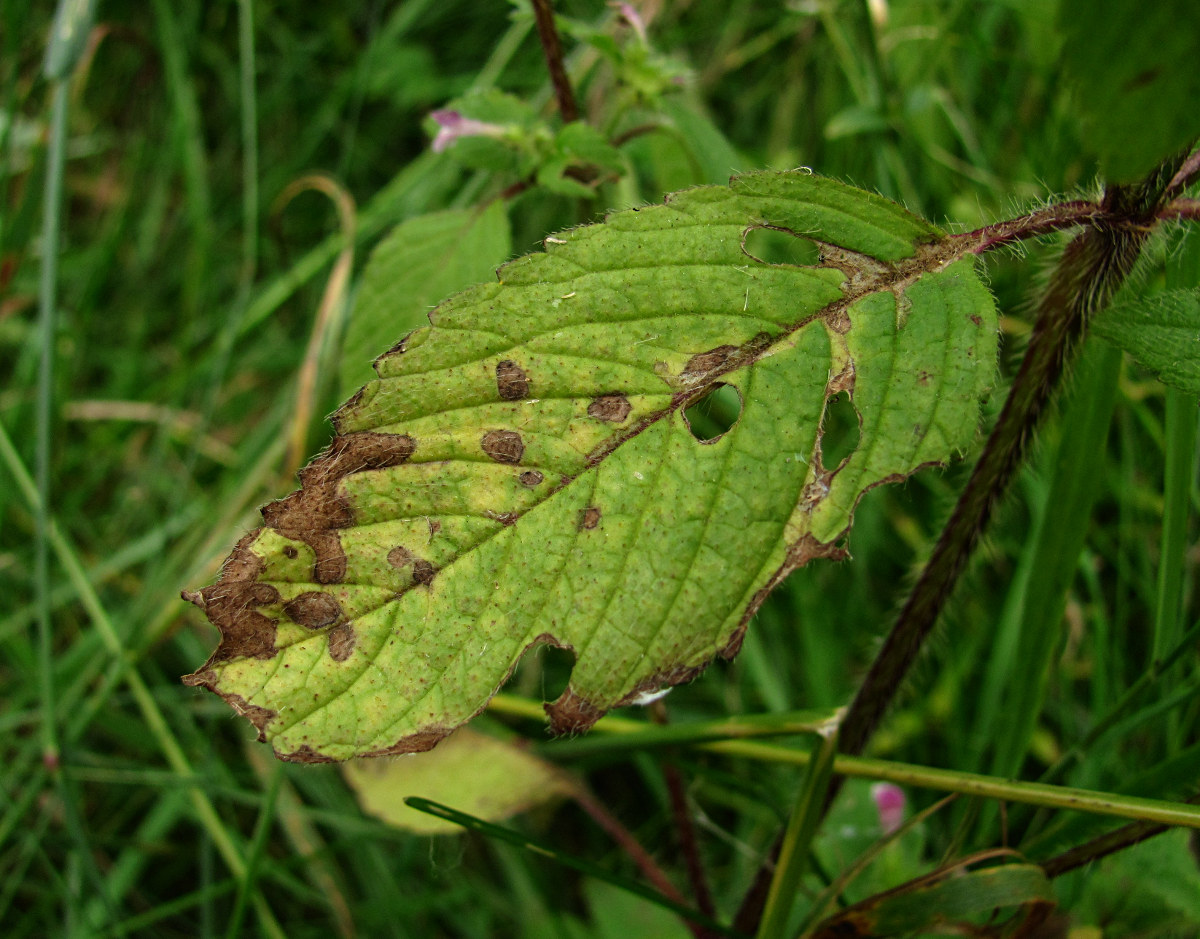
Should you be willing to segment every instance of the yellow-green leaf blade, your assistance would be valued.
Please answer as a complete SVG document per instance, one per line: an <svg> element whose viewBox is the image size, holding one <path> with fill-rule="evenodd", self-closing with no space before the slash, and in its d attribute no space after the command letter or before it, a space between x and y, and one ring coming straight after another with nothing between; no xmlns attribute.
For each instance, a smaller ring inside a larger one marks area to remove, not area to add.
<svg viewBox="0 0 1200 939"><path fill-rule="evenodd" d="M302 490L264 509L265 527L240 542L218 582L196 597L223 635L217 653L188 681L216 690L249 717L282 756L309 761L426 749L482 709L528 647L545 641L573 650L576 662L568 689L549 709L555 730L584 729L607 709L693 677L718 655L734 655L750 617L776 582L814 557L837 556L862 491L948 458L970 442L995 357L995 311L969 260L957 259L937 230L878 197L801 173L764 173L697 190L547 239L547 250L503 267L500 282L471 289L436 308L430 321L377 361L378 376L336 414L332 448L301 472ZM836 466L822 465L821 427L827 400L841 392L852 396L861 421L860 446ZM762 226L786 230L818 244L823 261L811 267L764 263L743 248L747 234ZM720 385L733 386L743 406L732 429L713 440L699 441L684 418L686 407Z"/></svg>

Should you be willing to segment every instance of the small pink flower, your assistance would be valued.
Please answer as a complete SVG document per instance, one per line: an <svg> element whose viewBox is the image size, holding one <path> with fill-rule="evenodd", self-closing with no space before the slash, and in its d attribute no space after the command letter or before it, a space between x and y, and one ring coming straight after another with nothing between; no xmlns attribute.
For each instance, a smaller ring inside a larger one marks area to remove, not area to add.
<svg viewBox="0 0 1200 939"><path fill-rule="evenodd" d="M474 136L502 137L506 132L506 127L469 118L454 110L443 109L432 112L430 116L439 126L438 132L431 145L433 152L442 153L460 138Z"/></svg>
<svg viewBox="0 0 1200 939"><path fill-rule="evenodd" d="M648 39L644 21L632 3L625 2L609 4L617 9L621 17L635 32L643 44L647 43Z"/></svg>
<svg viewBox="0 0 1200 939"><path fill-rule="evenodd" d="M904 820L906 801L906 797L903 791L896 785L889 783L877 783L871 787L870 793L877 809L880 827L884 834L890 834L899 828Z"/></svg>

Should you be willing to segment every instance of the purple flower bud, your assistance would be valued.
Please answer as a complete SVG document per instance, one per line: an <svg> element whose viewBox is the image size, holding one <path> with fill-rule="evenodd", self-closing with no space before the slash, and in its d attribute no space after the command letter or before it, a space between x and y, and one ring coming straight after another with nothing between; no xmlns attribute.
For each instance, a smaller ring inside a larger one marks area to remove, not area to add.
<svg viewBox="0 0 1200 939"><path fill-rule="evenodd" d="M430 116L439 126L438 132L431 145L433 152L440 153L449 148L454 142L463 137L478 136L501 137L507 130L502 126L469 118L454 110L443 109L431 112Z"/></svg>
<svg viewBox="0 0 1200 939"><path fill-rule="evenodd" d="M903 791L896 785L889 783L877 783L871 787L870 792L878 813L880 827L884 834L890 834L899 828L904 820L906 801L906 797Z"/></svg>
<svg viewBox="0 0 1200 939"><path fill-rule="evenodd" d="M617 2L609 5L615 6L621 17L635 32L643 44L647 43L648 39L644 21L632 3L626 2Z"/></svg>

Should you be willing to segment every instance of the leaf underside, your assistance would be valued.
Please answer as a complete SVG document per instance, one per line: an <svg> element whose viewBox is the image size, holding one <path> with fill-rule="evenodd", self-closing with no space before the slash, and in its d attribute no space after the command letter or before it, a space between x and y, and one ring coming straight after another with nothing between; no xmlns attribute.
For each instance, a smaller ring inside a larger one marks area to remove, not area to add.
<svg viewBox="0 0 1200 939"><path fill-rule="evenodd" d="M567 690L547 708L554 732L584 730L610 708L694 677L717 656L733 657L753 612L785 575L816 557L837 557L862 492L947 459L970 443L996 362L996 317L992 299L954 239L878 196L798 172L739 176L727 187L700 188L546 239L546 251L508 263L498 281L454 296L375 363L378 376L332 416L336 434L329 448L300 473L301 489L263 509L264 526L239 541L216 583L190 595L222 633L216 653L184 682L212 689L248 718L282 758L313 762L426 749L482 710L528 648L546 642L573 651L575 662ZM858 447L834 466L822 462L821 431L826 401L848 393L861 424ZM722 384L735 388L742 410L731 430L710 441L696 439L684 410ZM765 226L816 244L821 260L809 266L767 263L749 253L746 236Z"/></svg>

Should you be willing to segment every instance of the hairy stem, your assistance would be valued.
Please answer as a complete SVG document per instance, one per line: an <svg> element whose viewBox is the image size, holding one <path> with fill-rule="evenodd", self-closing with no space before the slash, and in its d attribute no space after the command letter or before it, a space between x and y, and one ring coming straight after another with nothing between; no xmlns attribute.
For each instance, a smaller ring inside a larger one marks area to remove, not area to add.
<svg viewBox="0 0 1200 939"><path fill-rule="evenodd" d="M562 45L555 23L551 0L532 0L532 4L539 37L547 63L549 73L554 89L560 113L564 122L569 123L578 119L579 113L574 93L565 69Z"/></svg>
<svg viewBox="0 0 1200 939"><path fill-rule="evenodd" d="M1091 224L1068 245L1039 304L1037 320L1027 350L1002 411L967 484L928 561L850 707L842 730L841 743L843 754L860 755L891 704L951 594L999 500L1023 460L1029 440L1040 421L1067 364L1084 335L1089 318L1106 303L1126 279L1148 237L1158 203L1167 181L1161 169L1139 187L1108 187L1098 215L1084 213Z"/></svg>
<svg viewBox="0 0 1200 939"><path fill-rule="evenodd" d="M1160 220L1161 204L1187 160L1186 152L1163 164L1136 186L1109 186L1101 203L1077 202L1063 204L957 236L969 253L978 253L1026 238L1083 224L1089 226L1069 243L1038 306L1038 315L1029 345L1001 413L968 482L893 627L848 710L840 732L840 754L859 756L883 719L951 595L998 502L1023 460L1026 449L1092 316L1104 306L1129 275L1155 224ZM741 930L758 922L770 869L782 843L777 840L740 907L735 922ZM843 777L837 777L827 791L826 812L840 789Z"/></svg>

